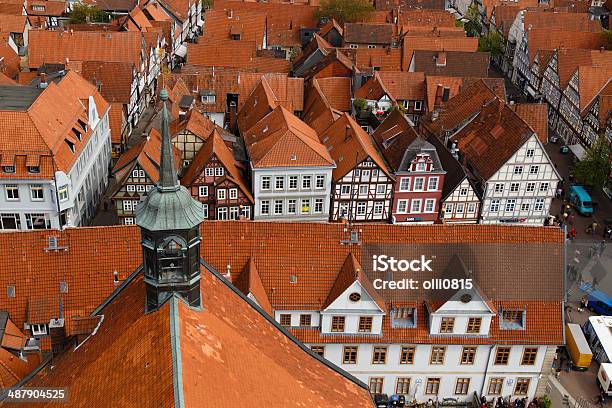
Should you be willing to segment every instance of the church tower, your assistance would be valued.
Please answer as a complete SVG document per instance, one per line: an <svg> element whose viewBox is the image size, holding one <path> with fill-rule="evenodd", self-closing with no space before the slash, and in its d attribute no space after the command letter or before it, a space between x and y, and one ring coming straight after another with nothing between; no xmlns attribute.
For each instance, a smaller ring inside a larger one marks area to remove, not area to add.
<svg viewBox="0 0 612 408"><path fill-rule="evenodd" d="M145 200L136 209L136 223L141 229L144 275L146 287L146 312L153 311L160 307L169 297L176 293L192 307L200 307L200 232L199 227L204 217L202 204L194 199L186 189L178 183L173 147L170 140L169 127L169 115L166 103L169 93L164 89L159 93L163 104L161 128L162 139L160 169L160 176L157 184L148 194Z"/></svg>

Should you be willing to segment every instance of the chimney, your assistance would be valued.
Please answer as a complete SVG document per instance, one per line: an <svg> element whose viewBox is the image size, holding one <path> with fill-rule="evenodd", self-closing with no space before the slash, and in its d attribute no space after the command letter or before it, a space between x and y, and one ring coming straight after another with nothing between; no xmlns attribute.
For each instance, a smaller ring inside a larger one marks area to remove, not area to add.
<svg viewBox="0 0 612 408"><path fill-rule="evenodd" d="M46 72L45 74L44 72L40 74L40 80L39 87L40 89L44 89L47 88L48 84L46 80Z"/></svg>

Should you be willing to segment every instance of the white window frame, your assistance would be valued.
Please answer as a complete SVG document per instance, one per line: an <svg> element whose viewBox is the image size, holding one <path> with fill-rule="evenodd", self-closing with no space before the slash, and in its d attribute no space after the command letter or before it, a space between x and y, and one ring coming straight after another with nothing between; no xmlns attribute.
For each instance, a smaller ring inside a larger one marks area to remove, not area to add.
<svg viewBox="0 0 612 408"><path fill-rule="evenodd" d="M425 177L414 177L413 190L414 191L425 191ZM420 180L421 184L420 188L417 188L418 183Z"/></svg>
<svg viewBox="0 0 612 408"><path fill-rule="evenodd" d="M270 215L270 201L268 200L262 200L260 203L260 214L263 215Z"/></svg>
<svg viewBox="0 0 612 408"><path fill-rule="evenodd" d="M203 187L201 184L198 188L198 193L199 197L207 197L208 195L208 186L204 185Z"/></svg>
<svg viewBox="0 0 612 408"><path fill-rule="evenodd" d="M323 213L324 203L324 199L322 198L316 198L314 202L314 213L319 213L317 214Z"/></svg>
<svg viewBox="0 0 612 408"><path fill-rule="evenodd" d="M33 184L31 185L30 186L30 197L32 201L44 201L44 188L42 184ZM41 197L36 197L34 196L34 192L40 192Z"/></svg>
<svg viewBox="0 0 612 408"><path fill-rule="evenodd" d="M260 187L262 191L270 191L271 189L271 176L262 176L261 179L261 185ZM267 188L266 186L267 183Z"/></svg>
<svg viewBox="0 0 612 408"><path fill-rule="evenodd" d="M495 200L491 200L490 209L488 210L492 213L496 213L499 212L500 206L500 200L498 199L493 199Z"/></svg>
<svg viewBox="0 0 612 408"><path fill-rule="evenodd" d="M217 188L216 193L217 200L226 200L226 190L224 189L218 189Z"/></svg>
<svg viewBox="0 0 612 408"><path fill-rule="evenodd" d="M413 213L421 213L422 211L422 199L414 199L411 201L410 212ZM417 205L415 206L415 203L417 203ZM415 207L417 207L419 208L415 209Z"/></svg>
<svg viewBox="0 0 612 408"><path fill-rule="evenodd" d="M435 204L436 200L434 199L425 199L424 210L425 213L431 213L435 212ZM428 208L429 203L431 205L431 209L429 211Z"/></svg>
<svg viewBox="0 0 612 408"><path fill-rule="evenodd" d="M431 177L428 179L428 183L427 190L430 191L434 191L438 190L439 182L439 177ZM434 185L432 189L432 181L435 182L435 187Z"/></svg>
<svg viewBox="0 0 612 408"><path fill-rule="evenodd" d="M397 208L397 213L401 214L405 214L409 213L409 200L407 199L398 199ZM403 211L402 208L402 207L404 207Z"/></svg>
<svg viewBox="0 0 612 408"><path fill-rule="evenodd" d="M7 201L18 201L20 200L19 193L19 186L16 184L8 184L6 185L5 186L5 196ZM10 197L9 196L9 191L16 191L16 196Z"/></svg>
<svg viewBox="0 0 612 408"><path fill-rule="evenodd" d="M229 191L229 198L232 199L237 199L238 197L238 189L236 188L230 188Z"/></svg>
<svg viewBox="0 0 612 408"><path fill-rule="evenodd" d="M315 180L315 189L322 190L320 189L325 189L325 175L316 175Z"/></svg>
<svg viewBox="0 0 612 408"><path fill-rule="evenodd" d="M403 192L407 192L410 191L410 177L402 177L400 181L399 191Z"/></svg>

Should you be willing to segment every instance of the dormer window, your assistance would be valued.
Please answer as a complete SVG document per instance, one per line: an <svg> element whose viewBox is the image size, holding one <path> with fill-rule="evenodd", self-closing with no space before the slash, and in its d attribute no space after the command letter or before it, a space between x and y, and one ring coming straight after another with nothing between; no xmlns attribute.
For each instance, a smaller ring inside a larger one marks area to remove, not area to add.
<svg viewBox="0 0 612 408"><path fill-rule="evenodd" d="M391 309L391 321L392 327L397 328L412 328L416 327L416 309L412 307L399 307Z"/></svg>
<svg viewBox="0 0 612 408"><path fill-rule="evenodd" d="M426 164L424 163L416 163L416 167L415 165L416 170L421 172L426 170Z"/></svg>
<svg viewBox="0 0 612 408"><path fill-rule="evenodd" d="M508 330L517 330L524 329L525 325L525 310L502 310L500 318L500 328Z"/></svg>
<svg viewBox="0 0 612 408"><path fill-rule="evenodd" d="M344 332L345 328L345 316L332 316L331 327L331 332Z"/></svg>
<svg viewBox="0 0 612 408"><path fill-rule="evenodd" d="M82 133L76 129L74 128L72 128L72 130L76 138L80 141L82 141Z"/></svg>
<svg viewBox="0 0 612 408"><path fill-rule="evenodd" d="M29 326L31 327L30 328L33 336L43 336L47 335L47 325L45 324L33 324Z"/></svg>
<svg viewBox="0 0 612 408"><path fill-rule="evenodd" d="M86 132L88 131L88 128L86 123L80 119L77 119L77 121L80 127Z"/></svg>
<svg viewBox="0 0 612 408"><path fill-rule="evenodd" d="M40 173L40 167L38 166L29 166L27 167L28 173L30 173L35 174Z"/></svg>
<svg viewBox="0 0 612 408"><path fill-rule="evenodd" d="M67 139L65 139L65 142L73 154L75 151L75 144L69 140Z"/></svg>
<svg viewBox="0 0 612 408"><path fill-rule="evenodd" d="M45 6L41 5L32 5L32 10L34 11L38 11L40 12L45 11Z"/></svg>
<svg viewBox="0 0 612 408"><path fill-rule="evenodd" d="M15 166L3 166L3 172L6 173L15 173Z"/></svg>
<svg viewBox="0 0 612 408"><path fill-rule="evenodd" d="M472 317L468 319L468 325L467 323L466 333L473 334L479 334L482 323L482 318L480 317Z"/></svg>

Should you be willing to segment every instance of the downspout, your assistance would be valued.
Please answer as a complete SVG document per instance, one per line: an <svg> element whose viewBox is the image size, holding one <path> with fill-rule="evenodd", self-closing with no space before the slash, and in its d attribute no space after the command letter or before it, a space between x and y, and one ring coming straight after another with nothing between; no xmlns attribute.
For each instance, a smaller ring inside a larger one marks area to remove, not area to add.
<svg viewBox="0 0 612 408"><path fill-rule="evenodd" d="M484 394L484 389L486 384L486 380L488 373L489 368L491 361L492 350L496 346L492 344L489 349L489 351L487 361L487 365L486 365L483 377L483 381L480 394L480 399Z"/></svg>
<svg viewBox="0 0 612 408"><path fill-rule="evenodd" d="M57 217L59 226L59 230L62 231L64 230L63 226L61 222L61 216L60 203L58 190L59 188L58 183L56 177L56 165L55 158L52 156L53 169L54 171L53 177L56 202L57 212L58 213Z"/></svg>

